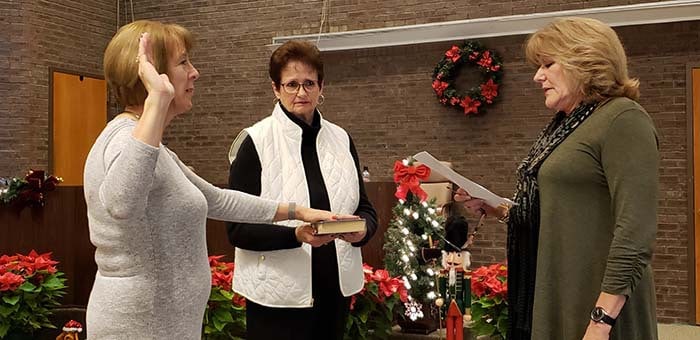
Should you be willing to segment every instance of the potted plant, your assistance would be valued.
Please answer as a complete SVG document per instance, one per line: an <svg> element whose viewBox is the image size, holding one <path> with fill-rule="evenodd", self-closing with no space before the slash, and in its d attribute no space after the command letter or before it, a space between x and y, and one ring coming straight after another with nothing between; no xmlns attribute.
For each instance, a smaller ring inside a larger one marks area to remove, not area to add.
<svg viewBox="0 0 700 340"><path fill-rule="evenodd" d="M232 291L232 283L234 268L234 263L221 261L222 255L208 257L211 270L212 280L212 286L208 304L204 316L202 332L202 338L206 340L233 339L238 339L245 334L246 324L245 298L238 294Z"/></svg>
<svg viewBox="0 0 700 340"><path fill-rule="evenodd" d="M488 266L482 266L471 272L471 321L470 328L473 334L477 336L486 336L495 339L506 339L508 323L507 292L507 267L503 264L495 264Z"/></svg>
<svg viewBox="0 0 700 340"><path fill-rule="evenodd" d="M394 315L394 307L400 305L400 302L408 302L408 292L403 281L397 277L390 277L389 272L383 269L374 270L371 266L363 264L364 284L363 290L351 297L350 314L346 323L345 340L364 339L387 339L391 331Z"/></svg>
<svg viewBox="0 0 700 340"><path fill-rule="evenodd" d="M57 270L55 265L59 262L51 260L51 253L39 254L33 250L27 255L17 254L13 256L4 255L0 256L0 339L24 338L29 337L37 330L41 328L56 328L48 319L53 313L51 308L60 305L58 301L65 293L66 287L64 283L63 273Z"/></svg>
<svg viewBox="0 0 700 340"><path fill-rule="evenodd" d="M23 179L17 178L0 178L0 204L13 204L20 210L27 206L36 207L43 207L46 202L46 193L55 190L56 186L63 181L63 179L52 175L48 175L42 170L30 170Z"/></svg>

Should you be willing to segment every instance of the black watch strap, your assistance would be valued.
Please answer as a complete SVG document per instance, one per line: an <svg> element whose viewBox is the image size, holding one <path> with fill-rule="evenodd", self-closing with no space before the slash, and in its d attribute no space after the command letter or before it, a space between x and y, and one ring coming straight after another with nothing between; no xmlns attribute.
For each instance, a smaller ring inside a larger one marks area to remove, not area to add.
<svg viewBox="0 0 700 340"><path fill-rule="evenodd" d="M590 316L592 321L599 323L604 323L610 325L611 327L615 325L616 321L616 319L607 314L607 310L606 312L604 308L597 306L593 308L593 309Z"/></svg>

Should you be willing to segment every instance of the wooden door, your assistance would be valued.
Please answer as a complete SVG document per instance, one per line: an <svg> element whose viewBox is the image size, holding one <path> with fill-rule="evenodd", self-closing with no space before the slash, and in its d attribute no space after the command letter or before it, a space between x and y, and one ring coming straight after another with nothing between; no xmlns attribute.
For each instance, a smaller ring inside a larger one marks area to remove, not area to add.
<svg viewBox="0 0 700 340"><path fill-rule="evenodd" d="M83 182L83 168L88 153L95 140L106 124L107 118L107 93L105 80L99 78L61 72L52 70L51 74L50 127L51 125L49 148L50 173L63 178L63 185L72 186L81 186Z"/></svg>

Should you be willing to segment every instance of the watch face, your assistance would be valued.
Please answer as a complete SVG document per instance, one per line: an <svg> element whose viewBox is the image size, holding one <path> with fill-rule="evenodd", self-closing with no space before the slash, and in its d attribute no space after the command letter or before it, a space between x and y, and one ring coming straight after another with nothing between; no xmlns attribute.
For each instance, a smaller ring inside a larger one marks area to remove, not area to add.
<svg viewBox="0 0 700 340"><path fill-rule="evenodd" d="M596 322L600 322L603 318L605 314L604 313L603 309L599 307L595 307L591 312L591 319Z"/></svg>

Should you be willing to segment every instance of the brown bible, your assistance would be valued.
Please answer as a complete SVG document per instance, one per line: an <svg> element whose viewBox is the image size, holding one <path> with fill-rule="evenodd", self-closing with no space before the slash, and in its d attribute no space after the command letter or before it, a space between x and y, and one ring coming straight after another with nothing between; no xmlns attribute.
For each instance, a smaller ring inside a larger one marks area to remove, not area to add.
<svg viewBox="0 0 700 340"><path fill-rule="evenodd" d="M315 222L310 225L316 230L316 234L320 235L337 234L366 231L366 223L365 219L361 218L352 218L354 219L349 219L327 220Z"/></svg>

